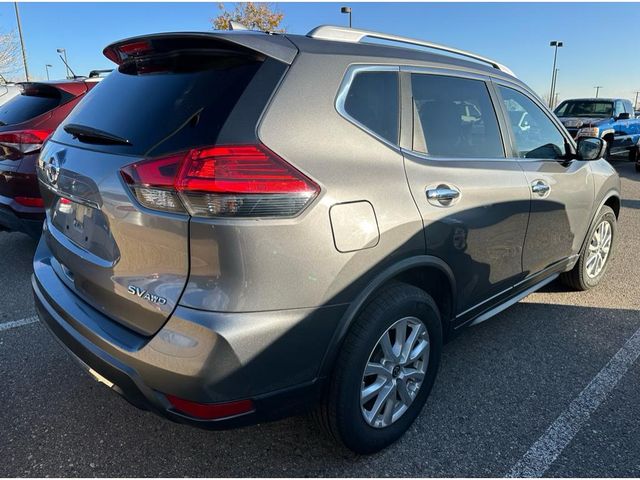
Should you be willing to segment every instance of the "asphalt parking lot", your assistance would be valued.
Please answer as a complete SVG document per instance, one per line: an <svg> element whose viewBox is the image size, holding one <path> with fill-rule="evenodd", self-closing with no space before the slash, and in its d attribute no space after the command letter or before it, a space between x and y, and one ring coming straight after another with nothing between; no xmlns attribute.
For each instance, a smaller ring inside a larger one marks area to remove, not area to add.
<svg viewBox="0 0 640 480"><path fill-rule="evenodd" d="M401 441L381 453L367 457L358 457L337 449L316 430L310 419L298 418L231 431L207 432L171 423L146 412L138 411L79 369L40 323L32 321L34 310L30 287L31 258L36 243L21 234L0 234L0 477L28 476L502 476L532 471L546 476L597 477L640 476L640 361L636 361L640 347L640 299L638 292L640 229L640 177L630 162L614 163L623 178L623 206L618 230L617 249L603 285L589 293L571 293L555 282L491 320L468 330L445 347L441 371L422 415Z"/></svg>

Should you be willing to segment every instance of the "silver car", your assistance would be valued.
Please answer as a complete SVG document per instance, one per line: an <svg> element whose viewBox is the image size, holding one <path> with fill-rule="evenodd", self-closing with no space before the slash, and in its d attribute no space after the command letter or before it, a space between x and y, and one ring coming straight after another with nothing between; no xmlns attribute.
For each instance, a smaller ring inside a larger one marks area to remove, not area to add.
<svg viewBox="0 0 640 480"><path fill-rule="evenodd" d="M584 138L577 144L533 92L500 63L471 53L409 38L324 25L304 36L241 31L147 35L114 43L103 52L119 66L83 99L43 147L37 171L48 215L34 261L33 291L41 319L88 372L132 403L178 422L212 429L233 427L310 411L330 435L356 453L374 453L398 439L418 416L434 383L444 342L466 326L481 322L558 277L577 290L593 288L602 280L612 253L620 204L620 181L613 168L601 158L606 147L602 139Z"/></svg>

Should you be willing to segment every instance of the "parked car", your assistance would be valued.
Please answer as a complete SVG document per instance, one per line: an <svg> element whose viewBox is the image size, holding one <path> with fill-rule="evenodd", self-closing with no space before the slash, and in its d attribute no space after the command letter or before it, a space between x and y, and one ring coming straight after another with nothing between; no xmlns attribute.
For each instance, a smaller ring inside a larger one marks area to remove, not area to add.
<svg viewBox="0 0 640 480"><path fill-rule="evenodd" d="M36 174L36 161L42 145L45 140L76 105L81 98L96 84L97 78L54 81L56 82L32 82L19 84L20 93L0 107L0 230L20 231L38 239L45 216L43 200L40 194Z"/></svg>
<svg viewBox="0 0 640 480"><path fill-rule="evenodd" d="M587 99L579 99L565 100L555 109L555 113L560 119L569 132L574 138L587 137L599 137L605 139L608 144L607 156L609 155L628 152L630 161L637 161L640 157L640 118L636 115L631 100L617 98L591 98Z"/></svg>
<svg viewBox="0 0 640 480"><path fill-rule="evenodd" d="M500 64L476 55L417 40L340 27L322 26L305 35L271 35L249 32L171 33L132 38L111 44L103 53L119 65L60 125L41 152L37 171L48 216L34 260L33 290L40 319L94 377L135 404L173 420L207 429L230 428L311 410L320 423L338 442L359 453L377 452L400 437L418 416L434 383L444 342L465 326L480 323L559 276L575 289L588 290L602 281L612 250L620 204L620 181L613 167L601 159L606 143L600 138L581 138L577 144L534 93ZM371 36L406 47L360 42ZM429 53L413 46L444 50L443 54Z"/></svg>

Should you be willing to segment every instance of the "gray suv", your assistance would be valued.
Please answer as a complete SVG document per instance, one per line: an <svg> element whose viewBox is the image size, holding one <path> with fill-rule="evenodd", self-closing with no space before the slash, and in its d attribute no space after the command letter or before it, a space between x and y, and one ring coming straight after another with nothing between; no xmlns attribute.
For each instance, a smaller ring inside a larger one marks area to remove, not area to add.
<svg viewBox="0 0 640 480"><path fill-rule="evenodd" d="M413 39L324 25L303 36L249 32L173 33L133 38L114 43L103 52L119 66L81 101L42 149L37 172L48 215L34 261L33 290L40 319L89 373L133 404L179 422L210 429L228 428L310 411L331 436L353 451L366 454L382 449L400 437L417 417L434 383L444 342L466 326L481 322L558 277L576 289L587 290L601 282L611 256L620 204L620 181L612 167L601 158L606 146L602 139L584 138L577 143L536 96L503 65L470 53Z"/></svg>

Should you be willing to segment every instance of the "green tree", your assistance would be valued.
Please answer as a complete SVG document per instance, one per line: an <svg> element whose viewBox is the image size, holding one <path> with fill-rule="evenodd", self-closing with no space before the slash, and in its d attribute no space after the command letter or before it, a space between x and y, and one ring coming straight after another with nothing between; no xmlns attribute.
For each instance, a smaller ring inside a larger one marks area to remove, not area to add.
<svg viewBox="0 0 640 480"><path fill-rule="evenodd" d="M234 21L242 24L251 30L256 30L282 33L286 29L280 25L285 15L281 12L277 11L273 5L268 3L264 3L244 2L245 3L237 3L233 11L227 11L223 3L219 3L220 14L212 20L213 28L217 30L226 30L230 29L230 22Z"/></svg>

